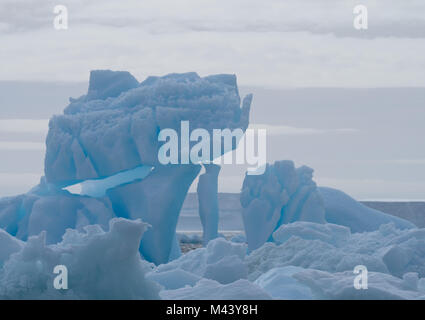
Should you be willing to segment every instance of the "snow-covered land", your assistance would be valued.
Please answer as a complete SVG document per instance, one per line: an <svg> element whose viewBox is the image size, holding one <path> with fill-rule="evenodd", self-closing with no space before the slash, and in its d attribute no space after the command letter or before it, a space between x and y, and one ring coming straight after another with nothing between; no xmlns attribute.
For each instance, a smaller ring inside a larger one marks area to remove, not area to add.
<svg viewBox="0 0 425 320"><path fill-rule="evenodd" d="M218 75L201 78L195 73L173 74L163 77L150 77L140 83L128 72L94 71L91 75L88 94L72 101L63 114L52 118L46 143L45 177L29 193L0 200L0 299L425 299L425 231L404 220L364 206L341 191L315 186L312 169L304 166L297 169L292 161L279 161L268 165L264 174L255 176L246 175L240 197L245 232L228 241L218 233L217 179L221 167L207 164L198 184L199 213L205 236L177 236L176 228L178 217L189 187L200 172L201 164L162 165L158 161L158 132L165 127L180 131L180 121L190 121L194 128L247 129L252 96L247 96L241 103L234 75ZM56 266L66 266L68 273L68 289L58 289L54 286ZM356 288L354 270L359 266L367 267L367 288ZM180 253L179 240L205 245L185 254ZM62 189L82 182L82 195L76 195Z"/></svg>

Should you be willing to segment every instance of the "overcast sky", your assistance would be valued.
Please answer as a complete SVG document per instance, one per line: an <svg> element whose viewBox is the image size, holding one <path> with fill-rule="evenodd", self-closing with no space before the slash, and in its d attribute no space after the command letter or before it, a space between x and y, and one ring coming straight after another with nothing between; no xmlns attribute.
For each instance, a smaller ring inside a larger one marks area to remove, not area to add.
<svg viewBox="0 0 425 320"><path fill-rule="evenodd" d="M346 1L342 0L271 0L267 1L237 0L216 1L196 0L159 0L151 1L115 0L67 1L33 0L0 0L0 167L0 196L24 191L37 182L42 171L44 137L48 118L65 107L69 96L75 97L85 92L89 73L92 69L128 70L141 81L148 75L161 75L172 72L196 71L201 75L220 73L236 73L243 92L254 91L255 95L251 122L270 126L268 160L293 159L299 164L307 164L316 169L316 179L319 183L341 188L358 198L425 199L425 153L423 120L425 116L425 89L399 89L405 87L425 88L425 0ZM220 191L238 191L244 169L223 168ZM367 6L369 15L369 30L353 29L353 7L360 3ZM55 30L53 7L59 3L68 7L68 30ZM340 88L387 88L382 90L360 91L345 91ZM321 90L288 90L288 88L325 87Z"/></svg>
<svg viewBox="0 0 425 320"><path fill-rule="evenodd" d="M39 0L0 0L0 35L1 43L0 58L3 62L0 80L39 80L86 81L89 69L103 68L130 70L140 79L149 75L194 70L202 75L216 73L236 73L241 85L292 86L336 86L340 87L425 86L425 18L425 2L421 0L366 0L360 2L368 7L369 27L367 31L353 29L353 8L360 1L342 0L166 0L145 1L125 0L67 0L63 1ZM55 30L53 7L62 3L68 7L69 30Z"/></svg>

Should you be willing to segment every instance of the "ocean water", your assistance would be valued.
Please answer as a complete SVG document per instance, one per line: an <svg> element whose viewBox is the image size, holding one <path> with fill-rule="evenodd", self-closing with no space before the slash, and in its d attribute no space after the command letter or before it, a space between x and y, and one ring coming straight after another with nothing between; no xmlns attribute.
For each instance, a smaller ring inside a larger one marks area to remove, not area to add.
<svg viewBox="0 0 425 320"><path fill-rule="evenodd" d="M365 205L380 211L405 219L413 223L419 227L425 228L425 202L421 201L360 201ZM239 194L233 193L219 193L218 197L219 201L219 232L224 233L238 233L243 232L244 228L241 213L242 209L239 200ZM190 233L202 232L202 227L198 212L198 203L197 194L193 193L189 193L186 198L181 211L177 228L178 232Z"/></svg>

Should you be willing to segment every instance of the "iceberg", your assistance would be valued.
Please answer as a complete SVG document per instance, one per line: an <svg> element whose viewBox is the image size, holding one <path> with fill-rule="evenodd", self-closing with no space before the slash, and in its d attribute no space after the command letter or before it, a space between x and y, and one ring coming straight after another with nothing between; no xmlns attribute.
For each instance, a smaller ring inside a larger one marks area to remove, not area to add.
<svg viewBox="0 0 425 320"><path fill-rule="evenodd" d="M240 200L242 207L242 214L247 241L250 250L254 250L260 247L266 242L273 242L273 234L280 226L297 221L315 222L320 224L327 223L348 227L351 232L367 232L377 230L384 224L393 223L398 229L405 229L416 228L413 224L406 220L369 208L355 200L340 190L324 187L318 187L313 180L313 169L303 166L296 168L292 161L283 160L267 166L264 174L254 176L246 174L240 196ZM327 232L327 229L319 232Z"/></svg>
<svg viewBox="0 0 425 320"><path fill-rule="evenodd" d="M247 241L250 250L256 249L263 245L266 241L272 241L272 233L283 224L298 221L308 221L321 223L325 223L325 208L316 186L312 179L313 170L305 166L296 169L292 161L278 161L271 165L267 165L264 175L250 175L246 174L241 192L240 199L243 209L242 213Z"/></svg>
<svg viewBox="0 0 425 320"><path fill-rule="evenodd" d="M90 76L89 89L87 95L72 100L62 115L53 117L49 124L49 131L46 141L45 175L47 182L62 187L82 182L85 190L90 189L85 181L98 179L107 180L100 186L92 187L91 194L104 194L109 198L116 216L134 219L140 218L152 225L143 238L140 248L142 255L147 259L157 264L164 263L179 255L175 237L175 231L180 210L190 185L197 176L201 168L199 164L177 165L162 165L157 157L161 145L157 135L164 129L171 129L181 133L181 122L188 121L192 129L203 128L210 132L214 129L232 129L239 128L245 131L248 126L251 96L247 96L242 104L242 109L235 76L231 75L218 75L201 78L196 73L172 74L162 77L150 77L139 84L128 72L93 71ZM205 236L208 240L216 237L218 226L218 209L205 209L211 204L205 195L201 199L202 203L201 218L205 226ZM212 191L217 182L218 171L214 173L212 167L207 166L207 174L201 178L199 189L201 193ZM140 167L147 168L147 173L140 178L124 182L121 175ZM184 146L180 146L181 154L187 151ZM121 174L120 179L107 179ZM105 190L105 185L110 188Z"/></svg>
<svg viewBox="0 0 425 320"><path fill-rule="evenodd" d="M158 140L158 132L163 129L173 129L180 133L182 121L189 121L191 129L202 128L210 132L214 129L231 129L240 128L245 130L248 126L251 96L245 97L242 109L235 75L218 75L201 78L196 73L172 74L162 77L149 77L140 84L127 72L116 72L100 70L91 72L88 94L76 99L71 99L71 103L65 110L63 115L55 116L50 120L46 144L45 173L47 181L56 185L66 186L91 179L105 178L126 170L130 170L142 165L159 166L158 153L161 144Z"/></svg>
<svg viewBox="0 0 425 320"><path fill-rule="evenodd" d="M180 253L175 232L180 210L189 188L201 170L201 163L179 164L162 164L158 153L163 143L159 137L161 130L174 130L182 136L182 123L190 124L187 134L197 129L203 129L210 133L214 130L235 129L245 131L248 126L252 95L247 95L241 103L235 75L214 75L201 78L196 73L172 74L161 77L150 77L140 83L129 73L123 71L95 70L90 73L90 81L87 94L75 99L71 98L62 115L53 116L49 123L49 129L46 141L45 174L39 186L24 195L0 200L0 226L19 239L25 240L45 230L47 244L57 243L68 228L81 230L85 225L98 224L108 231L108 221L115 217L134 219L140 218L151 226L142 239L140 251L144 258L159 265L179 257ZM205 161L206 173L201 176L198 188L200 196L200 216L204 226L205 243L218 236L218 214L217 183L219 167L209 163L216 157L236 148L237 142L233 140L229 150L220 150ZM77 195L67 192L80 183L81 194ZM187 146L179 145L180 157L187 156Z"/></svg>

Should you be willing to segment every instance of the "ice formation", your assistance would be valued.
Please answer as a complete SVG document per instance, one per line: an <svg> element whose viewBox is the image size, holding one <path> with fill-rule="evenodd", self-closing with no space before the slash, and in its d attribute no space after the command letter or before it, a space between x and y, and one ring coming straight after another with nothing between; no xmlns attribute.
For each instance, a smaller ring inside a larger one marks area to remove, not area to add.
<svg viewBox="0 0 425 320"><path fill-rule="evenodd" d="M191 251L177 259L166 264L158 266L155 272L158 276L162 273L172 270L182 270L193 274L203 278L211 279L223 284L231 283L237 280L247 278L248 272L246 267L243 262L246 255L246 248L245 244L233 243L222 238L218 238L209 242L206 247Z"/></svg>
<svg viewBox="0 0 425 320"><path fill-rule="evenodd" d="M305 270L304 268L291 266L284 267L277 267L270 270L263 274L253 282L275 299L290 300L310 300L314 298L310 287L301 283L293 276Z"/></svg>
<svg viewBox="0 0 425 320"><path fill-rule="evenodd" d="M401 230L395 227L394 223L381 225L377 231L358 233L352 233L347 227L330 224L321 224L300 221L294 223L283 225L272 235L276 242L268 242L247 256L244 261L248 267L248 279L258 285L274 298L285 299L425 299L425 229L414 228ZM368 270L368 290L357 290L353 285L354 277L353 270L356 265L365 265Z"/></svg>
<svg viewBox="0 0 425 320"><path fill-rule="evenodd" d="M293 161L276 161L273 165L268 165L263 175L246 175L240 197L241 204L243 208L242 215L249 249L253 250L260 247L267 241L273 241L272 235L281 225L297 221L306 221L320 223L327 222L349 227L352 232L360 232L377 230L382 224L393 223L399 228L415 228L413 224L405 220L371 209L356 201L341 191L323 187L317 187L313 179L313 169L305 166L295 168Z"/></svg>
<svg viewBox="0 0 425 320"><path fill-rule="evenodd" d="M53 244L61 241L63 235L68 228L80 230L87 225L97 224L107 230L110 220L115 217L110 200L106 198L93 198L85 196L74 195L69 192L47 184L43 178L41 184L26 194L13 197L5 198L0 200L0 227L19 239L26 241L30 236L38 235L43 231L47 231L46 236L46 240L48 244Z"/></svg>
<svg viewBox="0 0 425 320"><path fill-rule="evenodd" d="M239 128L246 129L248 125L251 96L245 98L242 109L236 82L236 77L232 75L218 75L201 78L196 73L172 74L162 77L149 77L140 84L128 73L101 70L91 72L88 94L72 101L62 115L53 117L49 124L49 131L46 142L45 174L49 183L65 186L90 179L104 178L143 165L158 166L158 151L161 144L158 140L158 134L161 129L173 129L180 133L181 121L189 121L191 129L202 128L212 131L212 129Z"/></svg>
<svg viewBox="0 0 425 320"><path fill-rule="evenodd" d="M388 223L394 223L399 228L403 229L416 227L413 224L403 219L380 212L380 211L369 208L353 199L342 191L325 187L318 187L319 191L324 203L326 211L326 221L332 223L346 226L350 228L352 232L360 232L377 230L382 225Z"/></svg>
<svg viewBox="0 0 425 320"><path fill-rule="evenodd" d="M204 174L200 175L197 190L199 205L199 213L204 232L203 236L204 238L204 244L208 243L211 240L218 237L219 212L218 197L218 177L220 169L220 166L213 164L204 165L206 171Z"/></svg>
<svg viewBox="0 0 425 320"><path fill-rule="evenodd" d="M273 298L258 286L246 280L239 280L227 285L223 285L215 281L206 279L202 279L193 287L186 287L174 290L165 290L160 292L161 299L172 300L268 300Z"/></svg>
<svg viewBox="0 0 425 320"><path fill-rule="evenodd" d="M353 285L353 271L348 271L334 274L327 272L315 270L307 270L293 275L294 278L298 280L300 284L308 286L314 294L312 295L315 299L358 300L378 300L421 299L425 299L425 288L421 287L425 279L421 279L421 284L416 273L407 273L401 279L390 275L376 272L372 272L368 273L368 289L364 290L356 290Z"/></svg>
<svg viewBox="0 0 425 320"><path fill-rule="evenodd" d="M323 202L317 190L316 184L312 180L312 174L313 170L305 166L296 169L292 161L278 161L271 165L267 165L266 172L262 175L246 175L243 185L241 195L241 202L243 209L242 215L249 249L253 250L259 247L269 240L272 234L280 225L300 220L303 221L311 221L321 223L325 223L325 210Z"/></svg>
<svg viewBox="0 0 425 320"><path fill-rule="evenodd" d="M181 134L181 122L190 123L190 130L201 128L210 132L214 129L240 129L245 131L248 126L252 95L248 95L241 104L235 75L215 75L202 78L195 73L172 74L162 77L149 77L140 84L129 72L115 72L107 70L91 71L88 93L77 99L72 99L62 115L55 116L50 120L48 136L46 140L45 177L39 186L27 194L0 201L0 226L22 240L46 230L47 243L57 243L67 228L81 229L84 225L99 224L107 228L108 222L112 217L139 218L152 225L143 238L140 249L145 258L157 264L164 263L181 255L175 233L179 213L189 188L201 169L199 164L162 165L158 159L158 151L163 143L157 138L162 129L173 129ZM206 174L202 175L198 189L201 203L201 214L206 242L217 236L218 226L217 182L219 167L205 163ZM60 189L81 183L82 195L76 196ZM181 158L187 152L186 147L179 144ZM230 148L237 148L235 140Z"/></svg>
<svg viewBox="0 0 425 320"><path fill-rule="evenodd" d="M301 221L282 225L273 234L274 242L269 242L247 255L246 245L231 242L221 238L211 240L205 248L196 249L166 264L156 266L145 261L140 255L138 249L141 238L147 227L146 223L114 217L107 232L97 225L85 227L83 231L68 230L60 243L53 245L45 244L45 233L30 238L25 242L18 240L4 231L0 231L0 298L73 299L158 299L393 299L425 299L425 229L398 229L392 224L384 224L375 232L351 233L349 228L332 224ZM65 265L72 271L69 275L69 290L53 290L53 267L60 264ZM368 270L368 290L356 290L353 285L355 275L352 270L356 265L365 265Z"/></svg>
<svg viewBox="0 0 425 320"><path fill-rule="evenodd" d="M31 237L24 244L9 242L9 257L2 256L0 262L4 266L0 270L0 299L159 299L160 286L154 281L146 279L145 275L152 270L152 265L140 258L139 249L139 243L148 225L142 222L114 218L110 223L110 229L107 233L98 225L86 227L84 231L68 230L60 243L53 245L46 245L45 231L38 236ZM55 275L52 270L58 265L64 265L69 269L69 290L58 290L53 287ZM0 230L0 239L5 235Z"/></svg>
<svg viewBox="0 0 425 320"><path fill-rule="evenodd" d="M249 279L254 280L262 274L273 268L283 266L295 266L331 272L337 272L352 271L356 265L364 265L371 271L390 274L397 277L402 277L405 273L415 272L421 277L425 277L425 256L424 252L425 238L425 229L408 229L402 230L398 229L392 224L384 224L376 231L360 233L351 233L347 227L330 224L319 224L299 221L288 225L282 225L273 235L275 243L269 242L251 253L246 259L249 270Z"/></svg>
<svg viewBox="0 0 425 320"><path fill-rule="evenodd" d="M292 161L278 161L267 167L263 175L245 177L240 197L245 233L228 241L218 235L218 184L219 166L202 162L206 172L200 176L197 192L204 237L177 235L175 231L180 209L190 186L201 170L201 164L177 165L161 165L158 161L158 132L165 127L179 130L181 121L190 121L192 129L247 128L251 96L245 98L241 106L235 76L221 75L201 78L195 73L173 74L163 77L150 77L140 84L129 72L95 71L91 73L88 94L70 102L63 115L53 117L49 125L44 179L27 194L0 200L0 299L346 299L425 299L425 229L419 229L406 221L363 206L341 191L317 186L312 178L313 170L304 166L296 169ZM368 290L357 290L353 285L353 268L359 265L367 267L369 273ZM69 270L69 290L54 289L54 268L64 264ZM203 242L206 246L181 255L179 242ZM80 183L83 188L80 196L63 189Z"/></svg>

